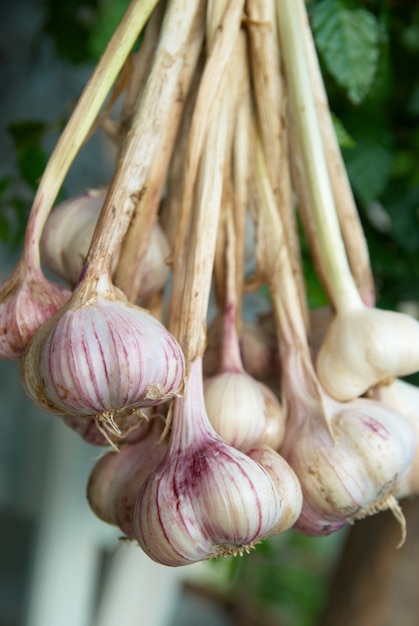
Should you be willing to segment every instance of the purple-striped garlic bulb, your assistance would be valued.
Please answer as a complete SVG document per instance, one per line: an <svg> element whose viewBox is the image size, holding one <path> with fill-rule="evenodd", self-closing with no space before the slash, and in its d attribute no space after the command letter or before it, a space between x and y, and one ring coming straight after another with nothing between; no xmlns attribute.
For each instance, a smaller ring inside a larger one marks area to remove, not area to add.
<svg viewBox="0 0 419 626"><path fill-rule="evenodd" d="M98 518L110 524L117 526L130 538L134 538L133 523L135 502L143 484L150 475L160 464L167 450L167 439L160 441L162 422L157 418L149 422L142 422L139 428L141 435L137 441L123 445L119 451L112 451L101 458L91 472L87 487L87 499L92 510Z"/></svg>
<svg viewBox="0 0 419 626"><path fill-rule="evenodd" d="M49 216L44 228L40 246L42 262L55 274L73 286L77 283L82 271L92 238L106 195L106 190L97 190L65 201L55 207ZM170 252L168 241L160 225L156 223L151 232L150 241L145 254L143 276L141 282L141 288L138 296L139 300L143 301L163 288L169 276L169 267L166 262ZM116 269L116 258L112 265L112 272Z"/></svg>
<svg viewBox="0 0 419 626"><path fill-rule="evenodd" d="M413 432L409 424L400 414L383 403L364 398L345 403L337 402L323 391L317 403L314 396L308 393L305 400L296 376L295 385L300 391L293 404L289 394L290 414L290 427L287 431L281 452L293 468L299 478L303 492L303 505L301 514L294 528L308 535L327 535L354 521L389 508L401 524L403 542L405 534L405 521L394 494L398 483L406 474L411 464L415 448Z"/></svg>
<svg viewBox="0 0 419 626"><path fill-rule="evenodd" d="M222 348L221 366L218 373L205 381L204 390L205 405L210 422L218 434L229 444L243 451L265 443L277 450L283 439L285 426L285 418L278 400L273 392L265 385L246 373L243 367L235 323L235 308L227 306L224 316L224 328Z"/></svg>
<svg viewBox="0 0 419 626"><path fill-rule="evenodd" d="M185 565L209 558L240 554L249 550L254 544L271 535L279 533L290 527L298 517L301 507L301 490L293 471L280 455L265 446L253 449L244 454L226 443L215 433L208 420L204 406L201 358L192 363L189 376L185 384L184 397L174 399L172 430L168 451L161 465L146 481L137 499L134 517L135 537L145 552L155 561L170 566Z"/></svg>
<svg viewBox="0 0 419 626"><path fill-rule="evenodd" d="M21 377L26 393L37 406L49 412L65 415L90 416L118 433L117 419L138 409L159 404L176 395L182 388L185 368L183 353L178 343L165 327L145 310L125 302L121 293L112 286L108 276L105 272L93 286L82 281L63 310L43 326L31 342L21 362Z"/></svg>
<svg viewBox="0 0 419 626"><path fill-rule="evenodd" d="M19 359L22 355L33 336L46 320L50 319L67 301L71 294L67 289L60 285L49 282L39 268L33 267L28 270L20 263L10 277L0 288L0 359Z"/></svg>

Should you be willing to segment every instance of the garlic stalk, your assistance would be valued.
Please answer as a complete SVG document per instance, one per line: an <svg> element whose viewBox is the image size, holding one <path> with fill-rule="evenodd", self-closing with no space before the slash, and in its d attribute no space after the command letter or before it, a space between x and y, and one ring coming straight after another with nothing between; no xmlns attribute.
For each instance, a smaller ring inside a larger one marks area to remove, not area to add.
<svg viewBox="0 0 419 626"><path fill-rule="evenodd" d="M150 246L167 174L181 118L185 105L185 97L177 94L188 94L189 90L202 48L203 38L203 5L198 3L199 9L196 14L195 21L190 33L187 49L188 53L183 55L183 66L176 82L176 74L170 64L170 58L166 59L167 66L166 70L167 76L160 79L166 91L170 79L172 86L168 94L162 94L161 103L163 115L167 118L163 126L162 123L163 117L156 116L156 124L162 125L162 135L160 141L155 150L143 191L132 217L129 230L121 248L121 252L115 274L115 283L127 296L130 301L137 301L144 298L147 288L146 280L147 264L147 251ZM188 10L191 11L192 4L188 3ZM156 54L160 54L158 48Z"/></svg>
<svg viewBox="0 0 419 626"><path fill-rule="evenodd" d="M69 293L61 287L50 283L43 275L40 265L39 250L39 242L44 224L71 164L86 138L91 127L100 109L128 54L158 0L133 0L115 32L84 90L75 109L62 134L53 152L42 177L32 207L26 230L23 252L16 268L12 274L3 284L0 290L0 323L1 329L0 358L14 359L21 356L29 341L40 326L58 310L68 298Z"/></svg>
<svg viewBox="0 0 419 626"><path fill-rule="evenodd" d="M173 286L169 311L169 329L173 330L184 349L187 363L203 353L205 342L204 330L213 261L225 162L225 150L229 127L226 118L229 105L227 101L220 105L223 90L221 86L225 71L239 35L244 4L244 0L231 0L225 8L221 24L217 26L207 56L196 99L190 130L185 164L181 211L173 257L174 265ZM196 206L195 215L191 216L197 180L199 187L198 198L201 205L209 204L215 208L214 215ZM203 232L206 237L206 247L196 245ZM203 274L187 272L187 267L199 267ZM184 295L184 291L191 294L193 305L191 308ZM213 122L219 116L216 129ZM204 140L207 145L203 156ZM194 345L188 340L192 336ZM225 109L224 113L220 112L220 107ZM224 155L217 160L217 155ZM211 182L215 173L215 181Z"/></svg>
<svg viewBox="0 0 419 626"><path fill-rule="evenodd" d="M336 313L318 357L316 367L320 381L331 395L339 400L349 400L361 395L374 385L393 377L413 373L419 369L419 354L415 347L419 339L419 323L408 315L368 308L362 302L350 270L338 222L312 89L306 48L304 44L304 24L307 19L305 7L302 0L276 0L278 25L290 99L290 106L302 159L305 178L308 189L323 268L322 273Z"/></svg>
<svg viewBox="0 0 419 626"><path fill-rule="evenodd" d="M310 70L313 91L327 165L340 227L352 274L359 292L364 303L368 306L374 306L375 300L375 292L374 281L370 265L368 247L342 156L339 146L330 111L312 33L307 20L302 15L304 38Z"/></svg>
<svg viewBox="0 0 419 626"><path fill-rule="evenodd" d="M135 537L145 552L155 561L170 566L181 566L205 559L249 552L255 543L270 535L284 531L292 525L299 513L301 505L301 491L293 472L282 458L268 448L250 450L247 456L224 442L211 428L205 410L203 399L201 358L191 364L189 377L185 385L184 396L175 400L172 432L169 450L162 464L145 482L135 506L134 523Z"/></svg>
<svg viewBox="0 0 419 626"><path fill-rule="evenodd" d="M345 403L333 400L320 385L311 362L299 300L284 232L271 188L260 143L258 141L256 159L256 184L259 191L260 218L262 222L267 254L268 279L278 325L282 363L282 380L283 402L287 412L287 427L281 452L297 474L303 490L303 508L295 528L308 534L319 535L333 532L347 523L387 508L392 510L401 524L403 542L405 531L405 521L393 493L397 483L407 473L414 451L414 440L411 427L397 412L383 404L366 399L358 399Z"/></svg>

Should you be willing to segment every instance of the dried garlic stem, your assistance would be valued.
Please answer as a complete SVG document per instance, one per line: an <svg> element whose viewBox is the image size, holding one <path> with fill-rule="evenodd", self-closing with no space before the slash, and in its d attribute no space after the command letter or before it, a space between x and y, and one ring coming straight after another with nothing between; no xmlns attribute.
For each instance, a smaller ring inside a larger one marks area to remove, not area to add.
<svg viewBox="0 0 419 626"><path fill-rule="evenodd" d="M130 50L134 44L158 0L133 0L115 31L85 88L50 158L40 182L34 201L26 230L23 262L31 265L35 261L40 267L39 248L39 242L45 222L67 173L74 159L81 147Z"/></svg>
<svg viewBox="0 0 419 626"><path fill-rule="evenodd" d="M236 114L242 98L248 97L249 83L247 77L247 59L246 38L244 32L240 31L237 38L235 48L228 69L230 73L229 90L232 123L229 128L229 134L227 140L227 153L232 155L232 159L227 159L225 169L225 176L222 206L226 209L222 209L217 240L214 268L215 284L215 292L218 305L220 309L224 308L226 297L226 277L225 273L226 253L226 235L227 229L226 220L235 200L236 189L233 184L233 148L237 127ZM236 290L243 281L243 269L244 263L243 259L245 240L245 216L239 216L239 207L236 205L234 220L242 230L240 243L235 236L234 248L236 257L235 264L239 266L236 272ZM236 307L236 319L240 319L240 307ZM241 205L241 210L246 212L246 205ZM237 300L241 303L241 296ZM239 244L241 251L237 249ZM240 180L239 184L244 185Z"/></svg>
<svg viewBox="0 0 419 626"><path fill-rule="evenodd" d="M214 36L212 48L208 51L208 55L202 76L196 101L190 130L187 154L184 166L184 180L182 194L182 206L173 256L174 268L174 276L172 293L169 312L169 327L175 335L180 322L179 317L184 298L183 288L188 268L186 260L194 192L202 150L209 119L213 114L214 104L219 97L220 85L221 80L230 58L240 29L244 0L231 0L227 6L223 19Z"/></svg>
<svg viewBox="0 0 419 626"><path fill-rule="evenodd" d="M166 184L166 191L160 213L161 224L169 241L171 249L173 250L175 240L181 213L183 187L182 186L182 181L184 174L185 164L188 147L189 135L194 109L199 88L204 64L204 55L202 52L187 96L176 142L176 150L173 151Z"/></svg>
<svg viewBox="0 0 419 626"><path fill-rule="evenodd" d="M289 344L309 361L311 362L307 341L305 321L301 310L299 293L293 269L287 236L281 215L278 209L275 196L272 188L266 160L263 150L261 139L257 136L256 149L255 183L260 204L259 218L261 239L265 255L266 278L270 288L274 309L280 330L280 347Z"/></svg>
<svg viewBox="0 0 419 626"><path fill-rule="evenodd" d="M159 0L147 24L141 46L138 52L132 57L132 72L122 107L119 123L119 133L122 138L126 136L132 121L135 111L136 102L143 89L150 71L158 42L163 19L167 4L166 0Z"/></svg>
<svg viewBox="0 0 419 626"><path fill-rule="evenodd" d="M88 296L92 283L97 282L108 269L114 256L118 251L129 225L136 206L146 192L147 180L156 152L165 133L167 121L170 117L170 112L176 100L179 78L185 63L186 47L201 10L198 0L192 4L190 0L172 0L169 4L162 27L161 40L151 72L143 93L137 105L137 110L107 195L92 241L83 272L85 278L82 282Z"/></svg>
<svg viewBox="0 0 419 626"><path fill-rule="evenodd" d="M206 318L213 265L218 221L223 191L224 171L226 156L226 139L228 135L229 115L229 103L225 85L213 106L213 114L208 125L207 132L196 189L195 204L188 249L185 258L187 270L184 284L177 337L184 351L187 365L203 354L206 341Z"/></svg>
<svg viewBox="0 0 419 626"><path fill-rule="evenodd" d="M328 165L331 184L341 230L350 266L359 291L364 303L370 306L374 306L375 296L374 281L371 269L368 248L344 163L335 132L313 38L309 24L304 12L300 18L303 23L303 31L312 82L313 93L318 115L326 160ZM300 4L300 10L304 8Z"/></svg>
<svg viewBox="0 0 419 626"><path fill-rule="evenodd" d="M276 21L276 10L274 0L267 0L261 4L258 0L248 0L247 7L249 19L247 23L251 48L251 66L259 129L267 166L277 207L281 210L287 240L291 254L294 273L298 286L302 312L304 313L306 325L308 328L308 313L306 305L306 295L302 269L301 255L295 210L292 199L288 154L288 137L286 121L287 96L281 66L279 42Z"/></svg>
<svg viewBox="0 0 419 626"><path fill-rule="evenodd" d="M144 184L144 192L136 206L131 221L127 237L123 244L115 277L115 283L125 294L129 300L135 302L141 289L144 273L143 266L152 231L157 215L171 157L190 84L196 68L203 41L203 21L204 13L201 9L196 15L195 22L191 24L190 38L186 45L187 52L184 56L184 66L179 68L178 83L174 82L173 69L169 67L172 83L172 91L165 96L163 104L167 111L162 114L166 117L166 121L162 126L160 142L153 155L148 174Z"/></svg>
<svg viewBox="0 0 419 626"><path fill-rule="evenodd" d="M320 249L324 259L326 284L336 310L344 310L351 306L358 306L361 301L350 270L341 234L333 198L316 108L312 91L309 66L303 40L303 24L301 18L305 8L302 0L276 0L278 22L282 52L289 90L292 113L301 150L305 176L309 191Z"/></svg>

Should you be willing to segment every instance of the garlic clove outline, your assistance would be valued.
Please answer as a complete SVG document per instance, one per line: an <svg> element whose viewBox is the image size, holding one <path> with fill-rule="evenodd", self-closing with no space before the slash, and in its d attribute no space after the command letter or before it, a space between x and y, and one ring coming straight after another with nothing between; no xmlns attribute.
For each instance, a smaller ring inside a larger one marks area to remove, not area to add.
<svg viewBox="0 0 419 626"><path fill-rule="evenodd" d="M162 464L146 481L136 503L134 518L135 537L142 548L154 561L170 566L185 565L209 558L240 554L249 551L255 543L273 534L277 526L284 530L286 525L280 523L285 511L290 521L297 518L301 507L301 490L297 480L286 502L277 486L283 475L293 472L282 459L276 465L271 457L269 463L269 472L263 465L224 442L210 426L203 401L202 368L201 358L192 363L183 398L174 399L173 428L169 450ZM290 506L294 508L294 516L289 515Z"/></svg>

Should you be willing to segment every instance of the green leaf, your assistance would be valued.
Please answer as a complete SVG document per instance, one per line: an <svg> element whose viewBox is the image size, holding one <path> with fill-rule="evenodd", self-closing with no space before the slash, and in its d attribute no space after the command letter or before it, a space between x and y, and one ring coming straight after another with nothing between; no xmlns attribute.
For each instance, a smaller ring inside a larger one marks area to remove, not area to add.
<svg viewBox="0 0 419 626"><path fill-rule="evenodd" d="M341 121L336 115L332 113L332 120L335 131L338 141L340 148L350 148L355 147L356 143L354 139L350 134Z"/></svg>
<svg viewBox="0 0 419 626"><path fill-rule="evenodd" d="M48 129L45 123L36 121L23 121L12 123L8 129L14 141L20 177L33 189L36 189L40 178L45 168L48 161L48 157L46 152L42 147L41 143Z"/></svg>
<svg viewBox="0 0 419 626"><path fill-rule="evenodd" d="M374 81L379 59L379 25L374 15L363 8L354 8L343 0L323 0L312 11L312 25L318 49L328 70L340 86L345 89L350 100L355 104L359 104L367 95Z"/></svg>
<svg viewBox="0 0 419 626"><path fill-rule="evenodd" d="M364 205L368 205L372 201L377 199L384 190L387 184L392 164L392 152L388 147L376 141L372 138L363 138L358 140L355 147L347 151L343 152L350 180L357 196Z"/></svg>
<svg viewBox="0 0 419 626"><path fill-rule="evenodd" d="M90 36L89 45L90 54L97 60L103 52L106 46L128 6L130 0L112 0L101 4L97 24Z"/></svg>

